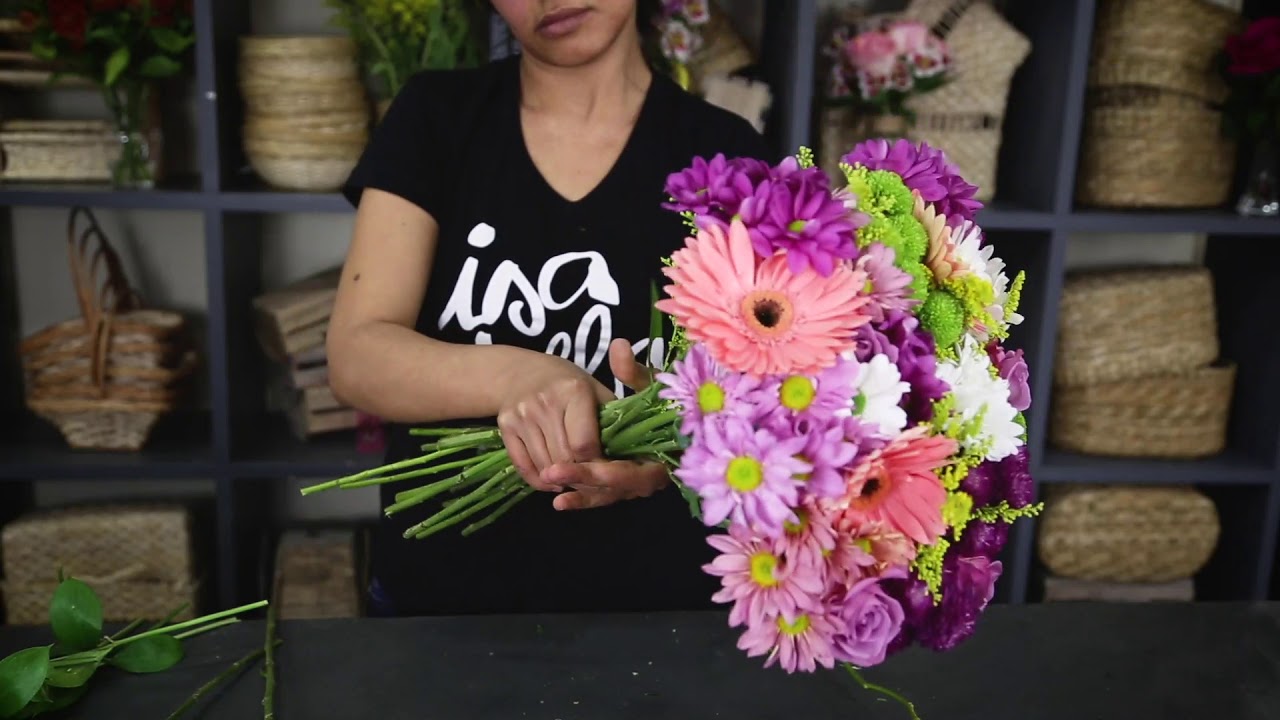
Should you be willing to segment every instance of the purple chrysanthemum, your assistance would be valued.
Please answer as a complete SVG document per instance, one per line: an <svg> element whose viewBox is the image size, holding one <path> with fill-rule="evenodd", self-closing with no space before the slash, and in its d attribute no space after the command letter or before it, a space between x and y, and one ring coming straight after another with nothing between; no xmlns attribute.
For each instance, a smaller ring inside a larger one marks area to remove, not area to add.
<svg viewBox="0 0 1280 720"><path fill-rule="evenodd" d="M680 212L692 212L702 220L709 219L727 223L738 211L743 199L751 195L760 180L754 164L741 160L727 160L723 154L717 154L709 160L699 157L695 159L690 167L669 176L666 185L666 192L673 199L663 207Z"/></svg>
<svg viewBox="0 0 1280 720"><path fill-rule="evenodd" d="M817 168L808 168L760 185L754 194L742 201L741 215L750 232L753 248L760 257L770 257L780 251L786 252L790 269L799 275L811 267L822 276L829 276L840 260L852 260L857 257L855 234L857 228L854 215L842 202L832 196L825 175Z"/></svg>
<svg viewBox="0 0 1280 720"><path fill-rule="evenodd" d="M924 583L917 578L886 582L886 589L901 603L905 617L902 632L889 649L894 653L913 642L937 651L947 651L954 648L973 634L978 621L994 594L994 586L1002 571L1002 563L983 556L962 556L950 551L944 561L941 602L935 606Z"/></svg>
<svg viewBox="0 0 1280 720"><path fill-rule="evenodd" d="M865 273L867 278L864 294L872 299L867 308L873 322L883 322L888 311L907 311L919 302L910 296L912 277L895 265L895 253L893 249L879 243L872 243L860 253L856 267Z"/></svg>
<svg viewBox="0 0 1280 720"><path fill-rule="evenodd" d="M871 139L861 143L843 158L844 162L854 166L863 165L874 170L887 170L899 174L908 188L919 192L922 198L935 206L936 211L946 217L949 225L956 226L966 220L973 220L982 203L973 198L978 188L964 181L956 167L946 159L945 153L923 142L916 144L903 138L891 143L883 139Z"/></svg>
<svg viewBox="0 0 1280 720"><path fill-rule="evenodd" d="M996 496L1001 490L998 486L997 462L985 461L975 467L971 468L961 482L960 489L972 497L975 507L981 507L993 504L1004 498Z"/></svg>
<svg viewBox="0 0 1280 720"><path fill-rule="evenodd" d="M989 523L973 520L965 527L961 539L954 547L955 552L959 557L982 556L993 560L998 557L1008 540L1010 526L1007 522L1000 521Z"/></svg>
<svg viewBox="0 0 1280 720"><path fill-rule="evenodd" d="M684 455L676 476L701 497L703 521L708 526L718 525L727 519L734 524L771 538L782 536L784 523L798 520L793 510L799 503L801 476L811 471L812 466L796 457L806 444L804 437L780 437L766 430L756 429L746 419L726 418L723 422L709 423Z"/></svg>
<svg viewBox="0 0 1280 720"><path fill-rule="evenodd" d="M685 358L674 363L673 372L657 374L656 380L664 386L659 392L659 397L675 402L681 407L682 422L681 433L694 436L702 427L706 419L739 416L754 420L753 405L749 399L758 387L758 381L745 374L731 372L716 363L704 346L695 343L689 349Z"/></svg>
<svg viewBox="0 0 1280 720"><path fill-rule="evenodd" d="M1023 508L1031 505L1034 500L1035 487L1029 468L1029 456L1025 443L1012 455L1006 457L999 462L997 472L998 491L1001 497L1007 500L1011 508Z"/></svg>

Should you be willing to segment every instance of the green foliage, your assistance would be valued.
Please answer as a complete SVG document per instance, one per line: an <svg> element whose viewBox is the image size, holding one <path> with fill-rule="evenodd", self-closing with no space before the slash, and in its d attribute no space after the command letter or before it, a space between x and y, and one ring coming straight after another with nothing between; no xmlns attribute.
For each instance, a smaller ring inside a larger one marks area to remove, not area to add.
<svg viewBox="0 0 1280 720"><path fill-rule="evenodd" d="M383 81L385 97L394 97L412 75L420 71L474 66L480 63L487 6L477 0L326 0L325 5L334 11L333 23L347 31L359 47L366 70Z"/></svg>
<svg viewBox="0 0 1280 720"><path fill-rule="evenodd" d="M40 692L50 665L50 646L40 646L19 651L0 661L0 718L7 718L15 716Z"/></svg>
<svg viewBox="0 0 1280 720"><path fill-rule="evenodd" d="M77 579L64 579L56 589L50 607L50 624L56 638L61 646L73 652L89 649L97 645L102 636L103 613L101 604L97 596L89 586Z"/></svg>
<svg viewBox="0 0 1280 720"><path fill-rule="evenodd" d="M169 635L161 634L143 638L124 647L109 659L111 665L131 673L153 673L167 670L179 662L183 656L183 649L180 641Z"/></svg>

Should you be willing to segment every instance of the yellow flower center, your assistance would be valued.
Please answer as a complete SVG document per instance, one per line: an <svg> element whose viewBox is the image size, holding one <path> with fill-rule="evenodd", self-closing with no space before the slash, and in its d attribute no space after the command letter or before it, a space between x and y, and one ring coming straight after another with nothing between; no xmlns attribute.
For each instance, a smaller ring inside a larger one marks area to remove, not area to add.
<svg viewBox="0 0 1280 720"><path fill-rule="evenodd" d="M777 619L777 623L779 628L782 633L793 636L797 636L806 632L810 627L810 619L805 613L797 616L795 620L791 622L787 622L785 618L780 615Z"/></svg>
<svg viewBox="0 0 1280 720"><path fill-rule="evenodd" d="M858 538L853 541L853 545L859 548L866 553L870 554L872 550L872 541L868 538Z"/></svg>
<svg viewBox="0 0 1280 720"><path fill-rule="evenodd" d="M807 225L807 221L800 219L793 221L788 225L788 230L793 233L802 233Z"/></svg>
<svg viewBox="0 0 1280 720"><path fill-rule="evenodd" d="M807 409L812 403L816 395L816 387L813 379L800 375L795 375L787 378L781 385L779 392L779 401L785 407L796 412L801 412Z"/></svg>
<svg viewBox="0 0 1280 720"><path fill-rule="evenodd" d="M860 393L853 398L853 407L856 415L861 415L865 412L867 401L866 393Z"/></svg>
<svg viewBox="0 0 1280 720"><path fill-rule="evenodd" d="M761 551L752 555L750 559L750 572L752 580L758 585L767 588L780 584L776 574L778 563L778 557L766 551Z"/></svg>
<svg viewBox="0 0 1280 720"><path fill-rule="evenodd" d="M707 414L719 412L724 409L725 395L724 390L719 385L711 381L704 383L699 387L697 397L699 408L702 413Z"/></svg>
<svg viewBox="0 0 1280 720"><path fill-rule="evenodd" d="M874 294L874 286L872 281L869 277L864 284L863 293L865 295L870 295Z"/></svg>
<svg viewBox="0 0 1280 720"><path fill-rule="evenodd" d="M763 469L760 462L750 457L737 457L730 461L726 470L725 478L728 485L734 490L744 493L751 492L758 488L763 482Z"/></svg>

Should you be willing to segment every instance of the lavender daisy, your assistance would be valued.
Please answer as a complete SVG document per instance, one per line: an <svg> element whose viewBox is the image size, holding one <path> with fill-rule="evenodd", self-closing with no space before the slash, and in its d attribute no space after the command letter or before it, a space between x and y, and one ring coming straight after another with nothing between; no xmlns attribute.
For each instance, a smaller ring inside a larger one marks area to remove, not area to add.
<svg viewBox="0 0 1280 720"><path fill-rule="evenodd" d="M880 243L873 243L862 251L855 266L866 274L867 283L863 294L871 298L867 306L873 322L883 322L888 311L907 311L919 302L911 297L912 276L895 266L895 250Z"/></svg>
<svg viewBox="0 0 1280 720"><path fill-rule="evenodd" d="M772 538L782 536L784 523L798 520L793 509L799 504L801 476L812 471L812 466L797 457L806 442L803 437L781 438L766 430L757 430L744 418L727 418L722 422L705 424L703 432L686 452L675 475L702 498L702 520L710 527L728 521Z"/></svg>
<svg viewBox="0 0 1280 720"><path fill-rule="evenodd" d="M845 407L856 393L860 369L859 364L852 358L837 360L836 364L812 377L807 375L775 376L762 382L752 397L752 401L760 410L762 415L775 422L780 422L792 428L798 420L813 423L824 423Z"/></svg>
<svg viewBox="0 0 1280 720"><path fill-rule="evenodd" d="M703 345L694 343L689 349L685 358L674 363L673 372L658 374L655 379L664 386L658 396L680 405L682 418L681 433L690 436L697 434L707 419L737 416L754 419L754 408L749 399L758 387L758 382L745 374L731 372L717 364Z"/></svg>
<svg viewBox="0 0 1280 720"><path fill-rule="evenodd" d="M817 567L787 561L771 540L755 537L740 527L731 527L729 533L710 536L706 541L721 554L702 568L707 574L721 578L722 588L712 598L716 603L732 604L729 619L730 626L759 623L779 615L793 617L806 610L818 607L818 597L824 587Z"/></svg>
<svg viewBox="0 0 1280 720"><path fill-rule="evenodd" d="M738 648L745 651L749 657L766 656L765 668L778 664L789 674L797 671L814 672L819 666L829 669L833 668L836 660L833 640L839 628L837 621L826 608L804 612L791 617L780 615L750 624L746 632L739 639Z"/></svg>

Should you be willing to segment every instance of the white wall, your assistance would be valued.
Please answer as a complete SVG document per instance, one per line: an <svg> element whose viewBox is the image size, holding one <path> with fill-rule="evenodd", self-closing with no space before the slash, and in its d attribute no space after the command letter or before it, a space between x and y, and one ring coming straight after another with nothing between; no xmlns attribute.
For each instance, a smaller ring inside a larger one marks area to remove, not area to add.
<svg viewBox="0 0 1280 720"><path fill-rule="evenodd" d="M170 307L199 315L207 309L202 228L199 214L178 212L102 211L98 216L123 257L128 272L145 297L156 306ZM19 275L18 296L21 329L24 334L74 314L75 308L66 268L65 211L49 209L15 209L13 214ZM341 262L351 230L350 215L271 216L264 221L261 241L264 282L269 286L279 285ZM1157 235L1153 236L1083 236L1072 241L1068 260L1075 267L1136 262L1188 262L1199 257L1200 241L1192 236ZM287 517L312 520L327 517L375 517L379 508L375 491L326 494L304 500L297 494L298 481L281 484L282 510ZM270 34L332 32L321 0L274 0L254 3L254 32ZM140 493L209 492L207 484L144 483L131 485L59 482L38 484L37 493L40 502L57 502L118 492L132 496ZM733 7L744 29L758 27L760 0L737 1Z"/></svg>

